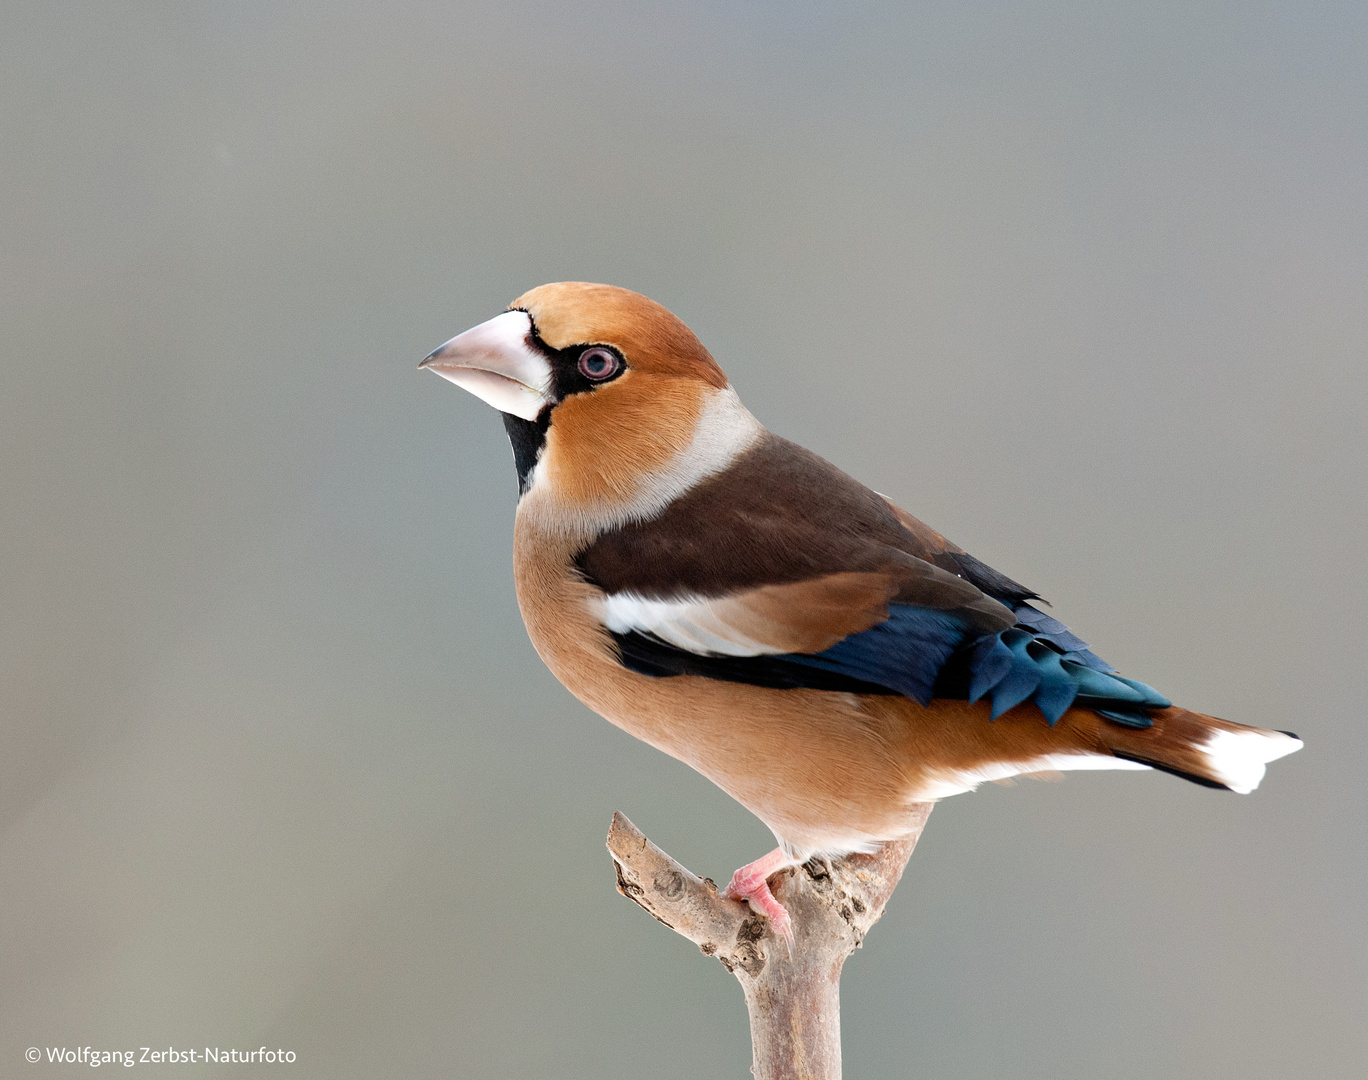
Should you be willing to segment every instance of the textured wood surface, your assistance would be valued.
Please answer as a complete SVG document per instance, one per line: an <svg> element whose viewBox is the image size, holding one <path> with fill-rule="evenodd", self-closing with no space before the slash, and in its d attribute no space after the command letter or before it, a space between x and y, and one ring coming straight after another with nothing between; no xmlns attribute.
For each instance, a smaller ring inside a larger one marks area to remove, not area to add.
<svg viewBox="0 0 1368 1080"><path fill-rule="evenodd" d="M752 912L746 904L723 898L713 880L699 878L652 843L623 815L615 812L607 841L616 869L618 890L663 923L695 943L705 955L715 957L742 985L750 1017L756 1080L838 1080L841 1075L839 980L843 963L882 914L919 837L932 804L920 804L915 831L869 855L851 855L831 862L816 859L770 878L771 890L790 912L794 934L792 954L764 917Z"/></svg>

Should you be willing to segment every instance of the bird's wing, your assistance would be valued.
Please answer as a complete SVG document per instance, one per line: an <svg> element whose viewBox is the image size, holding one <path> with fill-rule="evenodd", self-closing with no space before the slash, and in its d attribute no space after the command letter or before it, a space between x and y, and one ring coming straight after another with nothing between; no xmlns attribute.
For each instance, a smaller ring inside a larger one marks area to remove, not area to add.
<svg viewBox="0 0 1368 1080"><path fill-rule="evenodd" d="M1113 675L1065 626L1025 603L1036 595L970 556L890 502L796 444L768 435L753 450L672 502L661 515L605 533L578 555L579 570L603 592L601 619L616 641L623 664L641 673L659 676L690 674L767 686L904 694L925 704L935 696L992 699L994 716L1030 698L1053 723L1076 698L1138 710L1168 703L1148 688Z"/></svg>

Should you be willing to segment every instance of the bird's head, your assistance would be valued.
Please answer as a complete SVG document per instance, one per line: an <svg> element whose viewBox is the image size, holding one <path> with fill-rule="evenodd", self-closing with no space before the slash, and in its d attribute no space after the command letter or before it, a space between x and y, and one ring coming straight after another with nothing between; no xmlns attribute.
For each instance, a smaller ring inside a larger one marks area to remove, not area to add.
<svg viewBox="0 0 1368 1080"><path fill-rule="evenodd" d="M509 310L449 340L419 364L476 395L502 413L512 443L522 494L538 491L577 516L596 520L600 528L617 521L650 516L699 480L724 467L759 437L762 429L738 401L721 369L687 326L664 307L630 290L601 284L563 282L540 286L514 300Z"/></svg>

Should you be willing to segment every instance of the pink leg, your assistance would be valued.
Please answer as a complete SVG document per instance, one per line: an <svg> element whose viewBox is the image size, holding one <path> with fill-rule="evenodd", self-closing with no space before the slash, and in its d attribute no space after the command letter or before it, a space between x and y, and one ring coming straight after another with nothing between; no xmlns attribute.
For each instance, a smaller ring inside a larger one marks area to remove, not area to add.
<svg viewBox="0 0 1368 1080"><path fill-rule="evenodd" d="M722 894L728 898L748 902L752 908L770 919L776 932L786 940L791 954L793 944L793 936L789 914L783 906L773 895L768 886L767 880L772 874L793 864L792 859L779 847L765 856L737 870Z"/></svg>

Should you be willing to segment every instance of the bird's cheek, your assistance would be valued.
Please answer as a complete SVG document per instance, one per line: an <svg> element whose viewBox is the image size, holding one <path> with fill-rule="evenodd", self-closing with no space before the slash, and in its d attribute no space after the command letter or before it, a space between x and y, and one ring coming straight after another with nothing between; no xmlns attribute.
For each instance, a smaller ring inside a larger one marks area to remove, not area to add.
<svg viewBox="0 0 1368 1080"><path fill-rule="evenodd" d="M631 370L619 380L590 394L572 395L555 408L544 459L547 477L562 498L580 505L631 503L646 494L652 478L667 470L679 455L687 450L694 435L705 389L690 380L668 379Z"/></svg>

